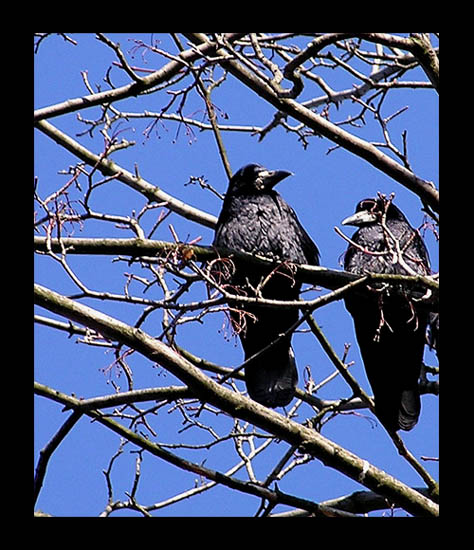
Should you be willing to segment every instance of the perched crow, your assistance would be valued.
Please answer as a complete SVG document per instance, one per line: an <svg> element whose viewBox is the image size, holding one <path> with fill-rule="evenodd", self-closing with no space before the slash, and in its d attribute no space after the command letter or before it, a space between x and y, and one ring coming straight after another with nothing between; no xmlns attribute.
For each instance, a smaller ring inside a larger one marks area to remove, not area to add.
<svg viewBox="0 0 474 550"><path fill-rule="evenodd" d="M400 287L376 284L363 295L355 292L345 298L346 307L354 319L355 331L366 372L374 394L376 412L380 420L390 431L411 430L417 422L421 407L418 385L418 380L422 363L428 317L428 313L422 309L412 300L408 291L402 293ZM430 271L428 252L418 232L412 228L402 212L389 200L381 196L362 200L357 206L355 214L343 220L342 225L354 225L360 227L353 236L344 258L344 269L355 274L378 273L411 275L415 274L428 275Z"/></svg>
<svg viewBox="0 0 474 550"><path fill-rule="evenodd" d="M294 211L272 187L292 173L287 171L269 170L257 164L250 164L237 171L231 178L218 221L214 241L215 246L256 254L285 262L319 265L319 251L300 223ZM286 406L293 398L298 378L296 365L291 343L291 334L287 334L245 367L246 387L251 398L268 407ZM278 309L246 304L233 306L230 312L234 328L240 337L246 360L273 342L298 320L298 309ZM257 286L262 297L268 299L297 300L302 285L295 281L290 269L283 265L277 270L252 266L234 261L235 270L222 282L235 293L255 298Z"/></svg>

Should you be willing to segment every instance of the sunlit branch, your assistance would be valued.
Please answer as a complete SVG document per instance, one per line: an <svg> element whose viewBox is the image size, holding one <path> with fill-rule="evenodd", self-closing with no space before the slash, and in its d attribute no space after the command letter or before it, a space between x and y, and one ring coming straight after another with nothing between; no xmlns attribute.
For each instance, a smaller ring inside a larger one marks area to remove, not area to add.
<svg viewBox="0 0 474 550"><path fill-rule="evenodd" d="M202 400L206 401L236 417L246 420L305 450L321 460L327 465L338 470L372 490L376 490L414 515L438 515L438 506L434 503L386 473L314 431L289 420L259 404L216 383L198 369L167 346L147 334L103 313L69 299L40 285L35 285L35 301L38 305L72 320L88 326L105 336L119 341L167 369L193 390ZM110 429L117 430L114 426L110 425Z"/></svg>

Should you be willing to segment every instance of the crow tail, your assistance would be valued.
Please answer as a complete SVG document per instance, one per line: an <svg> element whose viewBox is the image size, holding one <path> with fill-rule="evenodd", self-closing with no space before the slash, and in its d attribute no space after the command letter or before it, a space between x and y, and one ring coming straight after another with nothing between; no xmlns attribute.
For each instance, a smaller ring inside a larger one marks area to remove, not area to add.
<svg viewBox="0 0 474 550"><path fill-rule="evenodd" d="M280 406L284 407L290 403L294 396L298 378L296 364L294 354L292 348L281 349L281 346L277 345L260 355L246 366L245 373L246 386L250 397L265 406L275 408Z"/></svg>

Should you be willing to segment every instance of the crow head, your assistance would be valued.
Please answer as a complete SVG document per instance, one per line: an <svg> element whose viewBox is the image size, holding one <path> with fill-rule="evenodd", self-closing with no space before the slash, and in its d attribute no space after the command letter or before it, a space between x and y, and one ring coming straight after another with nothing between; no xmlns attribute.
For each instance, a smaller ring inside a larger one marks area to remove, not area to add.
<svg viewBox="0 0 474 550"><path fill-rule="evenodd" d="M384 215L386 220L394 220L407 221L405 217L399 209L389 200L383 197L377 198L368 198L363 200L358 203L354 214L344 219L340 224L344 225L363 226L380 223Z"/></svg>
<svg viewBox="0 0 474 550"><path fill-rule="evenodd" d="M293 173L283 170L268 170L263 166L256 164L250 164L241 168L234 174L229 183L228 193L233 195L238 194L258 194L268 192L279 182Z"/></svg>

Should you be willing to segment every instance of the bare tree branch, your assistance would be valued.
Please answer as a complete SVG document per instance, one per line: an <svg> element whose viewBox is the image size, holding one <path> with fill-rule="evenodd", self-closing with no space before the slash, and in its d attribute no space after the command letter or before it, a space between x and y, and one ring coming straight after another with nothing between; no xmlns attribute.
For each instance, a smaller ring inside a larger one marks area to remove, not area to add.
<svg viewBox="0 0 474 550"><path fill-rule="evenodd" d="M200 475L235 490L254 495L274 503L280 503L305 509L318 517L352 517L353 514L317 504L311 501L285 493L277 489L273 491L255 483L245 482L199 464L193 463L169 451L116 422L106 417L96 410L92 409L84 412L89 416L142 449L180 468ZM77 399L40 384L35 383L35 392L39 395L52 399L65 405L69 408L74 408L78 403ZM78 416L78 412L72 414Z"/></svg>
<svg viewBox="0 0 474 550"><path fill-rule="evenodd" d="M35 54L47 55L43 42L79 53L89 47L104 53L106 91L79 66L86 94L35 110L35 128L75 157L72 167L58 166L58 182L39 173L34 183L35 215L34 249L42 277L61 275L73 289L66 297L37 284L34 302L53 313L49 316L35 315L35 323L61 331L82 350L100 353L101 372L114 391L91 390L92 397L76 398L37 383L34 393L63 405L68 417L53 436L45 431L35 476L35 499L46 484L51 458L83 415L121 437L104 471L107 495L101 516L110 516L120 509L146 516L219 485L257 497L256 516L270 516L279 503L294 507L293 515L347 516L400 507L413 515L437 515L438 485L417 459L437 454L431 449L409 450L401 438L378 431L420 476L427 488L413 489L320 434L333 420L366 419L374 426L372 399L358 383L359 356L351 360L350 344L331 331L320 316L324 334L311 313L353 292L373 295L385 288L408 295L430 312L438 309L439 275L413 276L396 244L385 260L399 263L411 275L353 274L337 269L295 264L200 244L200 230L177 216L212 229L218 218L190 204L165 191L163 182L143 179L138 163L128 171L112 159L114 153L137 145L121 137L131 131L144 136L144 145L176 128L173 144L184 135L189 146L198 140L199 131L212 131L217 145L214 156L228 180L232 175L230 146L251 136L260 141L286 135L306 155L319 136L331 141L326 151L345 149L418 195L427 214L420 229L429 246L440 237L437 231L439 196L433 184L414 172L419 160L413 144L409 104L392 103L397 88L412 88L420 95L439 92L439 33L167 33L115 38L113 33L93 33L73 39L63 33L35 33ZM232 364L231 355L213 364L205 330L212 326L225 343L236 342L238 334L252 319L245 310L255 305L276 310L301 310L298 320L266 348L295 333L295 353L300 367L305 358L304 375L291 406L279 414L245 397L243 364ZM368 489L318 503L279 490L275 482L291 483L290 473L315 459ZM161 466L156 457L196 476L184 489L173 487L144 504L139 489L148 474L143 460L153 461L154 472ZM264 300L260 291L275 273L306 284L298 300ZM224 277L238 263L268 274L254 287L233 287ZM223 199L202 168L180 182L168 181L170 191L177 184L195 184ZM419 380L420 393L438 394L438 368L426 365ZM243 105L263 106L268 120L262 122L232 103L234 89L243 91ZM132 454L132 470L126 495L114 482L120 463ZM76 112L75 140L46 119ZM143 387L136 368L140 354L151 362L146 376L163 376L154 387ZM84 300L125 311L129 325L82 304ZM118 200L132 189L137 197L123 208ZM242 327L232 325L229 313L241 315ZM105 238L119 231L130 238ZM165 382L170 372L182 383ZM214 458L220 461L215 470L207 466ZM352 244L350 238L334 227L341 238ZM345 381L339 391L333 379ZM311 347L302 352L301 339ZM239 470L247 482L235 477ZM264 471L257 462L265 458ZM149 326L153 336L141 330ZM399 130L404 118L408 125Z"/></svg>
<svg viewBox="0 0 474 550"><path fill-rule="evenodd" d="M342 510L356 514L366 514L374 511L387 509L388 503L385 498L372 491L356 491L354 493L322 502L321 505L326 505L337 509ZM307 510L299 510L295 509L288 512L283 512L271 515L273 517L302 517L310 515ZM422 494L428 496L426 488L415 488Z"/></svg>
<svg viewBox="0 0 474 550"><path fill-rule="evenodd" d="M366 40L385 45L392 48L399 48L410 52L419 59L422 66L428 76L434 87L439 92L439 61L438 56L432 46L427 33L411 33L410 38L405 38L394 35L390 35L385 33L359 33L356 35Z"/></svg>
<svg viewBox="0 0 474 550"><path fill-rule="evenodd" d="M183 258L193 258L199 261L208 261L221 257L233 257L250 265L269 266L276 265L273 260L233 250L219 249L209 246L189 245L185 243L179 244L161 241L138 239L93 239L75 238L51 239L44 237L34 237L34 247L37 252L47 252L50 245L53 251L61 251L64 247L70 254L105 255L129 255L133 257L145 256L150 257L175 251L181 254ZM334 270L320 266L298 265L296 273L296 277L303 282L319 285L332 290L356 281L362 277L344 271ZM424 301L429 305L438 299L439 285L437 280L431 277L382 274L368 274L363 277L373 281L388 281L406 284L413 287L419 285L431 291L432 295L424 297ZM239 300L246 300L240 296ZM265 303L265 299L258 302ZM227 294L228 299L232 296Z"/></svg>
<svg viewBox="0 0 474 550"><path fill-rule="evenodd" d="M36 501L40 492L46 472L49 460L54 452L75 425L82 415L80 411L74 410L47 445L41 450L39 460L36 469L34 481L34 500Z"/></svg>
<svg viewBox="0 0 474 550"><path fill-rule="evenodd" d="M34 123L47 119L97 105L101 105L117 101L128 97L135 96L146 90L150 89L171 78L184 66L196 59L201 55L206 55L213 52L216 46L214 43L207 43L199 47L187 50L178 56L176 60L171 61L160 69L148 76L140 79L139 81L135 80L130 84L114 89L69 100L59 104L39 109L34 112ZM228 33L227 38L231 43L247 33Z"/></svg>
<svg viewBox="0 0 474 550"><path fill-rule="evenodd" d="M120 167L115 163L107 158L103 155L96 155L62 132L45 120L41 120L34 125L58 144L68 150L83 161L97 169L104 175L113 177L144 195L150 201L162 202L170 209L186 218L197 222L209 227L213 227L216 222L216 218L173 197L140 177Z"/></svg>
<svg viewBox="0 0 474 550"><path fill-rule="evenodd" d="M225 59L219 63L247 86L278 109L293 117L313 130L362 158L418 195L422 201L431 207L434 211L438 212L439 206L439 195L433 183L422 179L369 143L349 133L308 109L290 97L278 92L257 76L251 72L237 61ZM186 33L186 36L197 45L212 44L205 35L198 33ZM224 55L224 49L219 49L216 53Z"/></svg>
<svg viewBox="0 0 474 550"><path fill-rule="evenodd" d="M389 475L312 430L293 422L247 398L229 390L214 382L193 365L166 346L145 333L91 308L77 303L54 292L40 285L35 285L35 302L39 305L79 323L85 324L107 337L120 341L136 350L151 360L160 364L184 382L204 400L235 416L253 423L313 455L329 466L338 470L367 487L385 496L414 515L433 516L438 515L438 506L433 502ZM125 429L115 427L108 422L110 428L123 434ZM127 436L136 441L136 435L132 432ZM150 444L150 452L157 452L154 445Z"/></svg>

